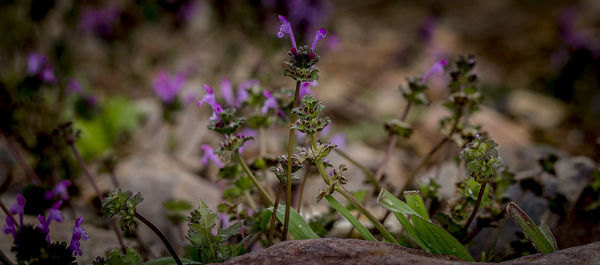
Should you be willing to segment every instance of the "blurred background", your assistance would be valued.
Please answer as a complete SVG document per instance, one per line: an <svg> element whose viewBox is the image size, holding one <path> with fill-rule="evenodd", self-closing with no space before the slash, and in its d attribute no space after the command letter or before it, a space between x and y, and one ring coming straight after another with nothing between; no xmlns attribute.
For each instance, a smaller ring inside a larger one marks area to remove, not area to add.
<svg viewBox="0 0 600 265"><path fill-rule="evenodd" d="M320 80L312 89L332 119L331 134L344 133L347 152L370 168L377 168L387 141L383 123L388 119L400 116L406 104L398 90L408 77L421 76L440 60L452 60L461 55L474 55L477 61L476 69L484 95L484 108L472 117L472 122L481 125L500 146L501 155L511 170L523 179L537 175L540 168L538 161L551 155L564 162L553 188L565 194L564 201L557 202L556 196L531 201L534 221L548 217L561 248L600 240L600 228L595 222L600 204L580 218L569 218L564 214L552 219L545 209L555 207L573 210L598 200L598 192L584 198L580 196L592 181L590 171L597 169L600 153L600 1L462 1L365 1L269 0L237 1L153 0L88 1L0 0L0 120L3 133L14 139L29 156L35 170L48 183L78 175L79 170L70 154L52 140L52 132L59 123L73 121L82 134L77 144L84 156L102 176L115 171L122 184L146 194L146 210L153 219L164 218L164 213L153 209L153 202L160 203L175 194L192 201L202 198L214 208L220 200L215 183L218 166L201 164L202 144L216 145L219 139L205 127L211 114L208 108L197 108L196 103L206 93L202 85L209 84L217 91L228 84L237 87L245 81L256 79L264 90L277 91L295 85L281 74L290 44L288 37L277 39L278 14L288 16L298 43L310 44L316 30L325 27L328 36L318 45ZM408 119L415 127L415 135L408 141L400 141L385 170L390 185L401 186L409 171L442 136L438 131L438 121L449 113L442 104L447 95L447 78L440 75L433 78L428 93L432 105L414 108ZM165 117L163 97L154 89L164 73L181 79L180 104L172 116ZM2 154L1 175L15 184L2 188L14 194L27 184L5 147L0 147ZM458 149L451 146L436 159L442 166L430 167L423 177L444 179L444 172L457 172L453 159ZM268 134L267 153L274 156L283 153L286 141L285 128L273 128ZM91 201L93 193L81 185L74 193ZM250 145L244 155L251 157L259 152L257 145ZM316 181L307 197L315 198L320 186ZM362 175L355 171L357 182L349 184L360 189ZM102 171L103 166L117 159L111 170ZM103 249L91 250L90 258L102 254ZM105 188L110 188L109 178L100 178ZM578 232L571 229L575 226L588 227ZM579 176L588 182L573 183ZM9 204L14 195L3 198ZM83 244L103 244L92 240Z"/></svg>

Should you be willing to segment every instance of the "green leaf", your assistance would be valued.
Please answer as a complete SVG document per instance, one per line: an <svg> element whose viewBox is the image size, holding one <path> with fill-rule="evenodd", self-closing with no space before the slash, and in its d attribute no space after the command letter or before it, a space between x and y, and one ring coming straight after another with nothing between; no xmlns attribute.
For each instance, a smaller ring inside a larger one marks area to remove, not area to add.
<svg viewBox="0 0 600 265"><path fill-rule="evenodd" d="M141 265L178 265L172 257L163 257L165 258L161 258L144 263ZM183 258L181 258L182 263L185 265L200 265L201 263L191 260Z"/></svg>
<svg viewBox="0 0 600 265"><path fill-rule="evenodd" d="M520 209L513 201L507 205L507 211L512 218L515 223L519 226L534 246L540 253L545 254L551 253L557 250L556 242L552 234L547 227L543 224L538 228L533 221L529 218L527 214ZM540 231L540 227L542 231L544 232Z"/></svg>
<svg viewBox="0 0 600 265"><path fill-rule="evenodd" d="M289 231L292 236L297 240L306 239L316 239L320 237L310 229L310 227L302 217L292 208L290 208ZM285 216L285 205L280 204L277 211L276 216L283 224ZM270 207L264 210L272 214L273 210L273 207Z"/></svg>
<svg viewBox="0 0 600 265"><path fill-rule="evenodd" d="M408 205L414 210L424 219L430 222L431 221L429 217L423 201L418 192L416 191L408 191L404 192L405 199Z"/></svg>
<svg viewBox="0 0 600 265"><path fill-rule="evenodd" d="M375 237L370 233L368 229L367 229L350 213L346 207L345 207L331 195L330 195L325 196L325 197L331 206L335 209L351 223L358 231L365 240L373 241L377 241Z"/></svg>
<svg viewBox="0 0 600 265"><path fill-rule="evenodd" d="M128 248L127 247L126 254L122 256L120 251L116 249L109 254L107 258L106 263L109 265L136 265L140 264L141 260L141 258L139 254L135 251Z"/></svg>
<svg viewBox="0 0 600 265"><path fill-rule="evenodd" d="M403 201L402 201L397 198L392 194L386 190L382 190L378 198L378 203L387 209L395 213L408 214L418 216L424 219L429 219L422 216L416 211Z"/></svg>
<svg viewBox="0 0 600 265"><path fill-rule="evenodd" d="M403 202L390 193L383 189L379 196L378 201L382 206L393 212L400 222L411 238L416 243L424 250L433 254L443 254L455 256L467 261L475 261L470 254L458 240L442 228L432 223L428 216L422 200L417 192L409 192L405 193L406 199L408 203ZM409 221L403 214L407 214L411 215L412 225Z"/></svg>

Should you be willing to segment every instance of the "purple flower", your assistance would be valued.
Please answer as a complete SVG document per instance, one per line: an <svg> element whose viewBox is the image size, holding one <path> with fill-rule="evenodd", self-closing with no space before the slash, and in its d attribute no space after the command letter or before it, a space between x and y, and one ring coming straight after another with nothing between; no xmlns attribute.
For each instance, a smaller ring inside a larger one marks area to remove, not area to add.
<svg viewBox="0 0 600 265"><path fill-rule="evenodd" d="M248 89L259 85L259 84L258 80L254 79L250 79L250 80L243 81L238 87L237 94L236 105L234 106L239 107L242 105L243 101L244 102L249 98Z"/></svg>
<svg viewBox="0 0 600 265"><path fill-rule="evenodd" d="M71 79L68 85L68 91L73 94L79 93L82 91L82 87L80 83L75 79Z"/></svg>
<svg viewBox="0 0 600 265"><path fill-rule="evenodd" d="M238 136L251 137L255 138L256 136L256 131L250 128L245 127L242 131L237 134ZM246 141L239 149L239 152L242 153L245 146L250 143L250 141Z"/></svg>
<svg viewBox="0 0 600 265"><path fill-rule="evenodd" d="M62 204L62 200L58 200L60 201L55 202L49 210L48 223L52 220L54 220L59 223L63 222L64 219L62 213L60 212L60 208Z"/></svg>
<svg viewBox="0 0 600 265"><path fill-rule="evenodd" d="M225 101L228 106L233 106L236 104L236 100L234 94L233 87L231 83L228 79L223 79L221 82L221 94Z"/></svg>
<svg viewBox="0 0 600 265"><path fill-rule="evenodd" d="M207 164L209 159L213 161L219 168L222 168L223 166L222 162L219 159L214 153L214 151L211 146L207 145L203 145L200 147L204 150L204 154L201 159L201 163L206 165Z"/></svg>
<svg viewBox="0 0 600 265"><path fill-rule="evenodd" d="M115 6L106 6L108 7L96 8L87 8L83 13L79 23L79 28L83 31L87 33L94 33L103 38L108 38L112 35L114 26L117 24L120 18L120 13L119 9Z"/></svg>
<svg viewBox="0 0 600 265"><path fill-rule="evenodd" d="M427 16L422 23L419 32L420 37L425 43L429 43L432 39L436 28L438 23L436 18L432 16Z"/></svg>
<svg viewBox="0 0 600 265"><path fill-rule="evenodd" d="M46 219L43 215L38 215L38 219L40 223L37 227L38 228L44 233L46 234L46 239L49 243L50 242L49 235L49 225L51 220L50 219Z"/></svg>
<svg viewBox="0 0 600 265"><path fill-rule="evenodd" d="M47 191L45 195L46 199L50 199L58 195L58 197L62 200L67 200L69 199L68 188L71 184L72 183L68 180L63 180L56 184L52 190L48 191Z"/></svg>
<svg viewBox="0 0 600 265"><path fill-rule="evenodd" d="M265 114L268 112L268 109L278 109L278 106L277 101L273 98L272 94L268 91L264 90L263 93L263 94L266 98L262 107L261 110L262 113Z"/></svg>
<svg viewBox="0 0 600 265"><path fill-rule="evenodd" d="M185 82L185 77L182 71L175 75L177 76L170 76L166 71L162 71L154 78L154 89L156 93L164 103L171 103L174 99L183 86Z"/></svg>
<svg viewBox="0 0 600 265"><path fill-rule="evenodd" d="M323 27L316 32L315 36L311 49L311 50L313 53L315 49L318 41L324 39L327 33L325 29Z"/></svg>
<svg viewBox="0 0 600 265"><path fill-rule="evenodd" d="M295 50L297 50L297 48L295 40L290 23L285 16L279 15L278 17L281 23L279 30L277 34L278 38L282 38L287 34L290 38L292 45Z"/></svg>
<svg viewBox="0 0 600 265"><path fill-rule="evenodd" d="M317 81L313 81L311 82L302 82L300 87L299 96L301 98L302 98L306 95L314 95L314 93L310 88L310 86L316 87L318 84L318 82Z"/></svg>
<svg viewBox="0 0 600 265"><path fill-rule="evenodd" d="M195 102L197 98L197 94L194 92L190 92L186 94L184 98L184 101L186 105L189 104L191 104Z"/></svg>
<svg viewBox="0 0 600 265"><path fill-rule="evenodd" d="M27 61L28 65L27 70L28 74L33 76L37 76L44 82L51 83L55 83L57 80L54 74L52 66L48 62L46 56L38 53L30 52Z"/></svg>
<svg viewBox="0 0 600 265"><path fill-rule="evenodd" d="M424 84L427 80L428 78L437 73L443 72L444 68L444 66L448 64L447 60L441 60L433 65L429 71L424 75L422 79L421 84Z"/></svg>
<svg viewBox="0 0 600 265"><path fill-rule="evenodd" d="M72 253L73 256L80 255L82 255L82 252L80 248L80 241L82 240L86 241L89 237L85 231L81 226L83 219L83 217L79 217L76 221L73 231L73 233L69 248Z"/></svg>
<svg viewBox="0 0 600 265"><path fill-rule="evenodd" d="M23 219L25 203L25 198L20 194L18 194L16 195L17 201L14 205L12 205L10 209L10 213L15 214L19 214L19 218L20 226L24 225L23 224Z"/></svg>
<svg viewBox="0 0 600 265"><path fill-rule="evenodd" d="M330 142L333 144L337 145L337 148L341 150L344 150L346 147L346 135L343 133L336 133L338 134L334 134L330 139Z"/></svg>
<svg viewBox="0 0 600 265"><path fill-rule="evenodd" d="M196 14L198 9L197 7L197 3L194 1L188 1L184 3L183 3L177 13L177 18L181 21L188 21Z"/></svg>
<svg viewBox="0 0 600 265"><path fill-rule="evenodd" d="M330 33L328 38L326 42L326 45L327 49L332 50L336 50L341 46L341 42L340 39L338 35L332 34Z"/></svg>
<svg viewBox="0 0 600 265"><path fill-rule="evenodd" d="M6 234L12 234L14 239L16 239L17 233L15 225L12 218L9 218L11 217L7 215L5 219L6 220L6 224L3 228L3 232Z"/></svg>
<svg viewBox="0 0 600 265"><path fill-rule="evenodd" d="M212 107L213 113L211 117L210 120L220 119L219 114L223 112L223 110L220 104L216 101L212 87L208 85L204 85L205 90L207 93L199 102L198 100L197 106L199 107L204 103L205 103Z"/></svg>

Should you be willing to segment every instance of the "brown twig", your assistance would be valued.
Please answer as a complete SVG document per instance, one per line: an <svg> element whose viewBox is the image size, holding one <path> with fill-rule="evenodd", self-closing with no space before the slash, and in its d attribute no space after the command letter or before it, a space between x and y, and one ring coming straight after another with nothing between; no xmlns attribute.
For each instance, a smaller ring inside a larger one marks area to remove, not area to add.
<svg viewBox="0 0 600 265"><path fill-rule="evenodd" d="M20 151L15 143L4 131L0 130L0 134L2 134L5 139L7 146L17 159L18 163L22 166L27 176L33 181L35 185L40 186L43 184L35 172L29 165L26 161L23 155Z"/></svg>
<svg viewBox="0 0 600 265"><path fill-rule="evenodd" d="M292 129L291 127L295 122L296 118L296 114L292 111L291 116L290 125L290 129L288 143L288 159L286 177L286 200L285 215L282 234L281 238L283 242L287 239L287 235L289 223L290 210L291 204L291 187L292 161L293 145L295 129ZM296 87L294 97L292 104L292 109L296 108L298 105L298 101L301 82L297 80ZM275 207L273 211L276 211Z"/></svg>
<svg viewBox="0 0 600 265"><path fill-rule="evenodd" d="M169 252L170 254L178 265L183 265L183 264L175 251L171 245L168 240L160 230L151 222L143 216L136 211L137 212L134 212L135 217L137 218L141 221L153 231L161 240Z"/></svg>

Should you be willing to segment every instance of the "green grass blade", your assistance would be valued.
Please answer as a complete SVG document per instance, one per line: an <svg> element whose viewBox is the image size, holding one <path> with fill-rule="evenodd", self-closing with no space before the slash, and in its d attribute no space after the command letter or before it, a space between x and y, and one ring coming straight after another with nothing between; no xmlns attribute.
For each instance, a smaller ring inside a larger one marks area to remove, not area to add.
<svg viewBox="0 0 600 265"><path fill-rule="evenodd" d="M382 190L378 198L378 203L387 209L395 213L408 214L418 216L424 219L429 219L422 216L416 211L403 201L402 201L386 190Z"/></svg>
<svg viewBox="0 0 600 265"><path fill-rule="evenodd" d="M557 250L556 243L552 235L547 227L542 229L546 231L543 233L528 216L525 212L523 212L513 201L507 205L507 211L512 218L515 223L517 224L539 252L544 254L551 253ZM544 235L545 232L548 235ZM552 240L547 239L551 238Z"/></svg>
<svg viewBox="0 0 600 265"><path fill-rule="evenodd" d="M408 234L412 240L424 250L430 253L434 253L432 249L423 241L422 241L420 236L419 235L416 230L410 222L404 215L399 213L393 212L393 213L397 218Z"/></svg>
<svg viewBox="0 0 600 265"><path fill-rule="evenodd" d="M331 195L327 195L329 196L325 196L325 197L331 206L335 209L351 223L357 230L365 240L373 241L377 241L377 239L370 233L368 229L367 229L350 213L346 207L345 207Z"/></svg>
<svg viewBox="0 0 600 265"><path fill-rule="evenodd" d="M414 210L424 219L430 222L431 222L430 218L429 218L427 210L421 197L417 191L407 191L405 192L404 193L405 199L407 204Z"/></svg>
<svg viewBox="0 0 600 265"><path fill-rule="evenodd" d="M413 216L412 221L417 232L423 241L428 243L434 254L443 254L455 256L467 261L475 261L467 250L460 242L444 229L426 220Z"/></svg>
<svg viewBox="0 0 600 265"><path fill-rule="evenodd" d="M540 231L544 236L548 242L552 245L555 250L558 250L558 247L555 239L549 228L546 224L542 222L543 223L539 226L538 227Z"/></svg>
<svg viewBox="0 0 600 265"><path fill-rule="evenodd" d="M321 238L317 234L312 231L310 227L302 217L291 207L289 225L289 232L296 240L307 239L312 239ZM276 215L279 220L283 223L285 214L285 205L280 204L277 211ZM272 213L274 207L270 207L264 210Z"/></svg>

